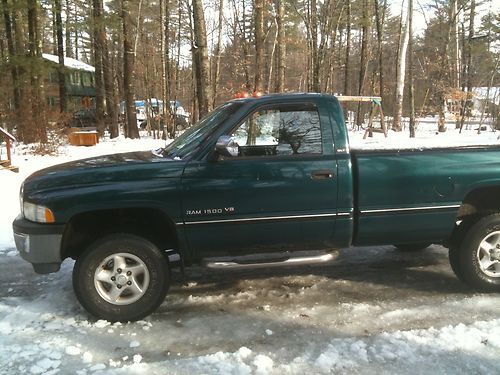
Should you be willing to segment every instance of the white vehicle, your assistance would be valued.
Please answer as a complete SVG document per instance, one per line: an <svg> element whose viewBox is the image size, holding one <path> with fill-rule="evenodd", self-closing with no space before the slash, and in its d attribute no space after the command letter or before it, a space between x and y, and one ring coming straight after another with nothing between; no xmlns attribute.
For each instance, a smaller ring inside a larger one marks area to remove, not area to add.
<svg viewBox="0 0 500 375"><path fill-rule="evenodd" d="M135 101L137 123L138 127L142 127L141 125L147 121L149 111L149 116L153 116L158 113L163 113L163 101L159 99L155 98L148 98L150 99L138 100ZM173 101L173 100L169 102L170 104L170 112L174 115L176 119L176 123L189 124L190 113L185 110L179 101ZM120 104L120 114L123 115L125 114L125 103L123 100Z"/></svg>

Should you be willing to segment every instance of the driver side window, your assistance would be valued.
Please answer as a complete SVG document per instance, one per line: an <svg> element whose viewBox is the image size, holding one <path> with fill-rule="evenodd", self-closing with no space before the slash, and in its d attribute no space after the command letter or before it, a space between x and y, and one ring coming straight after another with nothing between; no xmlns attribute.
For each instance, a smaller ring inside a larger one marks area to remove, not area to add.
<svg viewBox="0 0 500 375"><path fill-rule="evenodd" d="M311 104L289 104L281 106L265 107L254 112L230 134L238 145L238 157L302 155L322 154L322 149L320 119L317 108Z"/></svg>

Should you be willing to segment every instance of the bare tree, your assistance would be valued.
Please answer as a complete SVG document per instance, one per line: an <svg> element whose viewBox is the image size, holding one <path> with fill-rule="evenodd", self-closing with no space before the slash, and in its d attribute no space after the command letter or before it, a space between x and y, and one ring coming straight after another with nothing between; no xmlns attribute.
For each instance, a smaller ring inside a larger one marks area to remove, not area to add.
<svg viewBox="0 0 500 375"><path fill-rule="evenodd" d="M462 130L467 112L467 107L470 103L472 92L472 77L471 73L472 63L472 46L474 35L474 23L476 2L475 0L471 0L469 19L469 29L466 47L466 60L464 69L465 71L465 75L464 79L466 91L466 96L463 101L462 108L462 117L460 123L460 133ZM479 129L480 132L480 126Z"/></svg>
<svg viewBox="0 0 500 375"><path fill-rule="evenodd" d="M364 0L362 10L362 38L361 42L360 65L359 75L358 90L358 95L363 95L365 87L365 83L367 72L368 65L369 61L369 39L371 31L371 21L369 11L368 0ZM361 101L358 105L356 123L358 127L362 124L362 120Z"/></svg>
<svg viewBox="0 0 500 375"><path fill-rule="evenodd" d="M112 64L110 60L108 41L106 37L106 29L103 23L102 32L103 36L101 37L102 57L102 65L105 97L106 111L108 115L108 119L110 138L116 138L119 134L117 103L116 101L115 88L113 74ZM103 18L104 16L104 11L103 0L99 0L100 13Z"/></svg>
<svg viewBox="0 0 500 375"><path fill-rule="evenodd" d="M129 138L139 138L139 134L137 124L133 79L135 72L135 58L133 44L133 36L132 31L134 19L131 16L129 6L130 0L121 0L121 13L123 32L123 49L124 55L123 59L124 91L126 111L126 129L125 136Z"/></svg>
<svg viewBox="0 0 500 375"><path fill-rule="evenodd" d="M58 71L59 92L60 108L61 113L67 110L66 94L65 73L64 48L63 29L61 11L62 13L61 0L55 0L55 20L57 39L57 52L59 64Z"/></svg>
<svg viewBox="0 0 500 375"><path fill-rule="evenodd" d="M263 90L264 62L264 44L265 40L264 27L264 0L254 0L255 27L254 31L255 35L255 72L254 91L258 92Z"/></svg>
<svg viewBox="0 0 500 375"><path fill-rule="evenodd" d="M103 63L103 46L105 39L105 35L103 19L103 15L101 11L101 0L92 0L93 28L93 43L95 74L95 80L96 96L95 100L96 108L96 125L98 130L101 135L104 133L105 124L104 123L104 94Z"/></svg>
<svg viewBox="0 0 500 375"><path fill-rule="evenodd" d="M285 13L284 0L277 0L277 13L276 17L277 31L277 42L278 46L277 57L277 72L276 91L281 92L285 91L285 72L286 50L286 45L284 25L284 17Z"/></svg>
<svg viewBox="0 0 500 375"><path fill-rule="evenodd" d="M71 37L73 28L71 24L71 8L70 4L71 4L69 0L65 0L65 12L66 16L65 21L65 51L66 57L73 58L72 39Z"/></svg>
<svg viewBox="0 0 500 375"><path fill-rule="evenodd" d="M214 49L214 62L212 82L213 89L212 90L212 105L214 108L216 101L217 93L220 77L220 68L221 54L222 38L223 22L224 0L219 0L218 17L217 36L217 40L216 45Z"/></svg>
<svg viewBox="0 0 500 375"><path fill-rule="evenodd" d="M351 1L347 0L347 6L346 4L347 9L346 14L346 47L344 65L344 87L343 94L348 96L350 92L349 89L349 77L350 59L351 37Z"/></svg>
<svg viewBox="0 0 500 375"><path fill-rule="evenodd" d="M395 107L393 121L393 129L397 131L401 131L401 121L403 105L403 98L405 81L406 69L406 62L407 50L409 39L409 14L407 14L406 21L404 25L402 25L400 43L398 51L397 76L395 99ZM403 22L402 18L400 22ZM405 5L403 3L402 7Z"/></svg>
<svg viewBox="0 0 500 375"><path fill-rule="evenodd" d="M410 111L409 128L410 134L410 138L415 138L415 115L414 92L413 52L413 0L408 0L408 32L409 36L408 49L408 69L409 75L408 79L409 93Z"/></svg>
<svg viewBox="0 0 500 375"><path fill-rule="evenodd" d="M9 58L8 57L9 66L11 74L13 87L13 100L14 108L17 113L20 109L21 103L21 96L19 82L19 75L18 68L14 61L16 53L15 48L12 30L11 15L8 0L2 0L2 8L5 26L5 30L7 41L8 54Z"/></svg>
<svg viewBox="0 0 500 375"><path fill-rule="evenodd" d="M384 0L382 7L382 16L380 13L380 5L379 0L374 0L375 16L376 21L377 37L378 58L379 92L380 97L383 95L384 85L383 75L384 69L383 60L383 53L382 42L384 21L387 4L387 0Z"/></svg>
<svg viewBox="0 0 500 375"><path fill-rule="evenodd" d="M29 59L31 63L29 67L30 75L31 91L31 95L29 99L31 102L31 112L29 116L33 118L33 114L38 117L36 121L31 120L30 131L25 132L25 142L47 142L47 122L43 102L41 70L41 65L36 63L41 57L41 47L39 43L40 35L38 28L38 10L39 4L37 0L28 0L28 52ZM58 53L59 51L59 43L64 43L62 39L62 31L61 34L61 39L58 38ZM61 64L61 58L59 55L59 64ZM64 63L64 53L62 53ZM60 26L62 30L62 21ZM63 95L62 100L65 100ZM65 94L65 89L63 93Z"/></svg>
<svg viewBox="0 0 500 375"><path fill-rule="evenodd" d="M204 13L202 0L192 0L193 8L194 49L196 71L197 93L198 97L199 115L201 118L210 111L212 106L210 87L210 66L208 56L208 49Z"/></svg>

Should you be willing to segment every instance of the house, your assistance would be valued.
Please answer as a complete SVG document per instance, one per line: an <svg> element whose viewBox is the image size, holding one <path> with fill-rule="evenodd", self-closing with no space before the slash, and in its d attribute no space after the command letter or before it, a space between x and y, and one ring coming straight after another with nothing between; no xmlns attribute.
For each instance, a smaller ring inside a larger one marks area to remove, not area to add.
<svg viewBox="0 0 500 375"><path fill-rule="evenodd" d="M472 90L473 94L474 94L472 99L474 115L479 116L484 112L484 116L489 116L495 110L494 106L500 106L500 87L496 86L491 87L474 87Z"/></svg>
<svg viewBox="0 0 500 375"><path fill-rule="evenodd" d="M67 111L71 113L82 108L89 108L94 107L96 94L95 83L95 69L94 67L76 59L65 57L64 61L65 65L65 82L67 98ZM48 106L54 113L58 112L60 103L59 98L58 73L58 65L59 63L58 56L44 53L42 56L44 60L48 62L49 67L45 80L45 94Z"/></svg>

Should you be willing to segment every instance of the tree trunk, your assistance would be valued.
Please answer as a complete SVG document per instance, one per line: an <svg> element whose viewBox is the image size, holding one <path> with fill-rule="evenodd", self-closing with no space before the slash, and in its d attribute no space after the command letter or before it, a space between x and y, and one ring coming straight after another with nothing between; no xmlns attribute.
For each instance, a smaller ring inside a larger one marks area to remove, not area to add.
<svg viewBox="0 0 500 375"><path fill-rule="evenodd" d="M65 23L65 49L66 57L72 58L73 57L73 53L71 40L71 36L73 28L71 25L71 17L70 19L71 11L71 4L69 0L65 0L65 12L66 16Z"/></svg>
<svg viewBox="0 0 500 375"><path fill-rule="evenodd" d="M393 121L393 129L397 131L401 131L401 121L403 105L403 98L405 81L406 69L406 60L407 50L409 39L409 15L408 13L405 25L403 25L401 33L402 33L401 43L399 47L398 54L397 77L396 87L395 102L394 116Z"/></svg>
<svg viewBox="0 0 500 375"><path fill-rule="evenodd" d="M346 46L344 72L344 87L343 94L348 96L350 92L349 87L350 56L351 40L351 1L347 0L346 21Z"/></svg>
<svg viewBox="0 0 500 375"><path fill-rule="evenodd" d="M278 47L277 56L277 73L276 92L285 92L285 70L286 50L286 46L284 24L284 17L285 13L284 2L286 0L277 0L277 15L276 19L277 27L277 39Z"/></svg>
<svg viewBox="0 0 500 375"><path fill-rule="evenodd" d="M453 78L452 76L453 82L453 87L459 90L460 84L460 52L459 45L458 12L458 7L457 0L453 0L452 6L452 14L451 19L453 30L453 61L452 68Z"/></svg>
<svg viewBox="0 0 500 375"><path fill-rule="evenodd" d="M123 63L124 91L126 111L126 137L134 139L139 137L136 114L133 80L135 72L135 62L132 27L133 29L133 20L130 13L129 6L130 0L122 0L121 4L122 6L121 14L123 31L123 48L124 54Z"/></svg>
<svg viewBox="0 0 500 375"><path fill-rule="evenodd" d="M362 40L361 47L360 66L358 88L358 95L363 95L364 91L365 82L366 78L367 66L369 62L369 52L368 50L369 46L370 24L370 18L369 13L368 0L364 0L363 5L363 11ZM359 103L358 106L356 123L359 128L362 122L363 116L361 103Z"/></svg>
<svg viewBox="0 0 500 375"><path fill-rule="evenodd" d="M414 95L413 56L413 31L412 27L413 19L413 0L409 0L408 5L408 32L409 36L408 49L408 68L409 78L408 82L409 88L410 115L409 124L410 138L415 138L415 114Z"/></svg>
<svg viewBox="0 0 500 375"><path fill-rule="evenodd" d="M242 30L241 41L244 57L245 60L243 66L245 78L245 90L250 91L252 86L250 77L249 66L251 65L248 39L251 39L247 37L246 26L247 22L246 11L246 5L245 0L242 0L242 21L241 19L243 25Z"/></svg>
<svg viewBox="0 0 500 375"><path fill-rule="evenodd" d="M205 116L211 109L212 104L210 88L210 66L208 56L208 51L206 30L202 0L193 0L193 15L194 37L194 44L197 67L198 65L196 79L197 81L199 113L200 118Z"/></svg>
<svg viewBox="0 0 500 375"><path fill-rule="evenodd" d="M61 4L61 0L55 0L56 35L57 33L57 52L59 64L58 69L59 96L60 104L60 112L66 112L67 108L66 88L65 77L64 47L63 31L63 27L61 14L62 10Z"/></svg>
<svg viewBox="0 0 500 375"><path fill-rule="evenodd" d="M117 104L116 102L115 89L112 65L110 61L108 42L106 36L106 30L103 22L101 31L102 35L101 37L102 57L102 65L106 110L108 117L108 122L110 135L110 139L118 137L119 133ZM104 11L103 0L98 0L100 9L101 19L104 20Z"/></svg>
<svg viewBox="0 0 500 375"><path fill-rule="evenodd" d="M264 43L265 39L264 32L264 0L254 0L255 26L255 71L254 92L261 92L263 89L264 63Z"/></svg>
<svg viewBox="0 0 500 375"><path fill-rule="evenodd" d="M11 15L9 7L8 0L2 0L2 8L5 25L5 31L7 40L8 56L9 66L12 78L13 88L13 102L16 113L19 112L21 105L21 97L20 90L19 75L18 68L14 60L16 54L12 30Z"/></svg>
<svg viewBox="0 0 500 375"><path fill-rule="evenodd" d="M268 70L267 78L267 82L265 90L268 94L271 90L271 86L273 82L274 79L273 74L273 68L275 64L275 53L277 45L277 27L274 33L274 36L272 45L270 47L271 49L270 53L268 50L268 59L267 63L269 71Z"/></svg>
<svg viewBox="0 0 500 375"><path fill-rule="evenodd" d="M378 61L379 79L379 94L382 98L384 89L383 72L383 50L382 46L383 26L384 17L380 15L379 0L374 0L375 13L377 34ZM386 4L387 0L385 0L383 6L383 14L385 14Z"/></svg>
<svg viewBox="0 0 500 375"><path fill-rule="evenodd" d="M56 7L56 3L54 2L51 7L52 15L52 25L51 23L52 28L51 33L52 31L52 42L53 40L52 47L52 54L56 56L58 55L57 35L57 31L56 12L57 14Z"/></svg>
<svg viewBox="0 0 500 375"><path fill-rule="evenodd" d="M474 24L476 0L471 0L470 14L469 19L469 29L466 48L466 52L465 75L464 80L466 83L466 97L462 112L463 112L462 117L460 124L460 133L461 133L468 110L471 105L472 93L471 67L472 63L472 43L474 35Z"/></svg>
<svg viewBox="0 0 500 375"><path fill-rule="evenodd" d="M103 46L105 39L104 22L103 15L101 11L101 0L92 0L93 14L93 39L94 55L95 77L95 81L96 97L95 101L96 107L96 125L100 135L102 136L105 128L104 117L104 94L103 63L102 64L103 56Z"/></svg>
<svg viewBox="0 0 500 375"><path fill-rule="evenodd" d="M320 61L318 49L318 33L317 0L310 0L310 17L311 51L311 65L312 70L311 89L314 92L320 92L319 73L320 67Z"/></svg>
<svg viewBox="0 0 500 375"><path fill-rule="evenodd" d="M33 120L28 133L28 139L25 139L25 142L30 142L37 141L43 143L47 141L47 120L45 114L45 109L43 103L42 93L43 87L41 75L41 64L38 63L41 58L41 54L40 45L38 41L40 36L38 29L38 4L37 0L28 0L28 53L31 63L29 68L30 72L31 92L31 111L30 116ZM60 11L60 3L59 8Z"/></svg>
<svg viewBox="0 0 500 375"><path fill-rule="evenodd" d="M215 107L220 76L221 47L222 41L223 20L224 4L224 0L219 0L218 18L217 37L217 42L214 51L214 60L213 79L212 83L213 87L212 92L212 107Z"/></svg>
<svg viewBox="0 0 500 375"><path fill-rule="evenodd" d="M351 50L351 0L347 0L347 5L346 24L347 22L345 55L344 64L344 95L349 95L350 90L349 89L349 70Z"/></svg>
<svg viewBox="0 0 500 375"><path fill-rule="evenodd" d="M160 53L161 75L161 96L163 103L163 107L162 114L164 123L169 115L169 106L168 89L167 78L166 59L169 57L166 57L166 45L165 41L166 37L166 30L167 24L165 21L165 0L160 0L159 4L160 12ZM170 0L166 0L167 2Z"/></svg>
<svg viewBox="0 0 500 375"><path fill-rule="evenodd" d="M166 79L165 81L164 94L166 97L166 101L164 104L164 125L166 130L162 133L162 138L166 140L167 134L170 134L171 139L175 137L175 121L172 116L170 102L171 93L172 85L172 78L171 65L169 56L170 46L169 30L170 20L170 0L165 0L165 6L164 8L165 12L165 19L163 27L163 31L165 36L165 58L164 56L165 74ZM179 15L180 18L180 12Z"/></svg>

